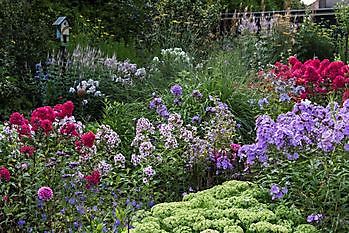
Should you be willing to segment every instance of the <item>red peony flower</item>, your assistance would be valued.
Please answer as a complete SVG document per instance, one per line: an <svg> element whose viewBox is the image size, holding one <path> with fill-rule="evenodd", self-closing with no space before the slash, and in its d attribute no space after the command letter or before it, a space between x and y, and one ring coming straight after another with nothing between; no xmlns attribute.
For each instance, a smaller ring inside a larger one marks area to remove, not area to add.
<svg viewBox="0 0 349 233"><path fill-rule="evenodd" d="M85 179L87 183L86 186L87 189L89 189L93 186L95 186L99 184L100 182L101 176L99 172L99 171L96 170L92 172L91 175L89 175L85 176Z"/></svg>
<svg viewBox="0 0 349 233"><path fill-rule="evenodd" d="M83 134L81 138L83 145L87 147L92 147L94 143L95 139L95 135L91 130L90 132Z"/></svg>
<svg viewBox="0 0 349 233"><path fill-rule="evenodd" d="M10 176L11 178L9 170L5 167L0 167L0 180L4 179L5 180L8 182L10 181Z"/></svg>
<svg viewBox="0 0 349 233"><path fill-rule="evenodd" d="M35 150L35 148L31 146L22 146L20 149L20 153L28 155L30 157L34 154Z"/></svg>
<svg viewBox="0 0 349 233"><path fill-rule="evenodd" d="M21 125L25 123L25 119L23 115L17 112L15 112L11 114L10 117L10 124L15 125Z"/></svg>

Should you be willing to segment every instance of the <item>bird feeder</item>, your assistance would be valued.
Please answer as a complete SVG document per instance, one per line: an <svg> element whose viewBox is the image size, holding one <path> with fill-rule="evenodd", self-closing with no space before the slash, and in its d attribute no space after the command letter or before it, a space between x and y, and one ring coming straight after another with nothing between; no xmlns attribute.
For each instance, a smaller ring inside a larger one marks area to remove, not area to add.
<svg viewBox="0 0 349 233"><path fill-rule="evenodd" d="M67 17L63 16L64 17L58 17L56 21L52 25L56 27L56 39L60 41L62 45L62 46L66 46L69 40L69 28L70 30L68 19L67 21Z"/></svg>

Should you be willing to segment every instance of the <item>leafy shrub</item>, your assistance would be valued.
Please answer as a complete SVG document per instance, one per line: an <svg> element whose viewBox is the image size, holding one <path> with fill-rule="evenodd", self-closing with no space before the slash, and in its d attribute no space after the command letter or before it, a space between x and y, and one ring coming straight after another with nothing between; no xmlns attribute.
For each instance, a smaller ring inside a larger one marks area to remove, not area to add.
<svg viewBox="0 0 349 233"><path fill-rule="evenodd" d="M259 116L256 122L257 128L257 138L254 144L242 146L239 152L239 157L245 160L252 172L257 172L259 181L268 186L277 183L281 183L288 186L289 199L299 207L309 213L308 222L320 223L324 232L330 232L334 231L343 232L347 231L348 221L348 210L347 206L348 200L348 186L345 181L348 174L348 164L343 162L348 159L349 141L349 133L348 129L349 123L348 113L349 109L349 102L347 99L341 108L337 103L331 103L325 107L313 104L308 101L295 104L293 110L280 115L274 120L268 115ZM272 192L280 193L280 188L273 185Z"/></svg>
<svg viewBox="0 0 349 233"><path fill-rule="evenodd" d="M296 40L295 47L293 51L299 59L304 60L312 59L316 57L320 59L333 59L335 51L335 46L333 36L333 30L330 28L326 28L325 25L322 25L312 22L311 19L306 19L301 25L299 30L296 35L295 40Z"/></svg>
<svg viewBox="0 0 349 233"><path fill-rule="evenodd" d="M145 232L143 233L151 232L155 233L160 232L178 232L180 228L184 232L223 232L227 233L254 232L297 232L301 229L307 232L318 232L314 226L301 223L305 221L299 210L293 207L287 207L281 204L273 204L268 202L268 194L254 184L240 181L229 181L223 184L201 192L189 194L184 197L182 202L163 203L154 206L151 211L138 213L139 220L134 224L135 228L130 232ZM285 208L285 215L281 216L277 215L278 208Z"/></svg>
<svg viewBox="0 0 349 233"><path fill-rule="evenodd" d="M148 36L151 44L161 48L172 48L177 47L186 48L186 50L192 53L206 51L208 42L212 40L212 34L219 24L221 8L220 1L211 2L209 1L197 1L179 0L173 1L161 0L153 3L152 8L154 9L153 16L153 23L150 34Z"/></svg>

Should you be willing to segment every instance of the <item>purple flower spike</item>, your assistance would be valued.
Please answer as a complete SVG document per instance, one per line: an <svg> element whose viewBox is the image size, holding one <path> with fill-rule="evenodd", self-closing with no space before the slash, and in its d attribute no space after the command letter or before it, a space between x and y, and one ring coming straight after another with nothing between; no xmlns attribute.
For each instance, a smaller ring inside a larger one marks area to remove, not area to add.
<svg viewBox="0 0 349 233"><path fill-rule="evenodd" d="M176 84L172 86L170 90L173 95L177 97L182 95L182 87L178 84Z"/></svg>

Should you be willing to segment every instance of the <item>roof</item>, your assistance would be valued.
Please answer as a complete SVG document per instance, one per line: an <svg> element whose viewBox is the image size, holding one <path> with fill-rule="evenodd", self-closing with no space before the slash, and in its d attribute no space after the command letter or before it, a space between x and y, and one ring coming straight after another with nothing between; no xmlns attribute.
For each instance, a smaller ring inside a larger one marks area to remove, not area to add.
<svg viewBox="0 0 349 233"><path fill-rule="evenodd" d="M62 22L68 18L65 16L61 16L63 17L58 17L57 20L52 24L55 26L57 26L61 24L62 23L64 23Z"/></svg>

